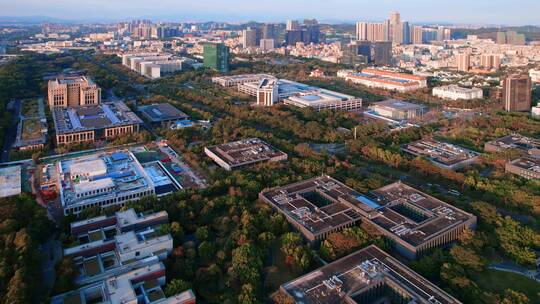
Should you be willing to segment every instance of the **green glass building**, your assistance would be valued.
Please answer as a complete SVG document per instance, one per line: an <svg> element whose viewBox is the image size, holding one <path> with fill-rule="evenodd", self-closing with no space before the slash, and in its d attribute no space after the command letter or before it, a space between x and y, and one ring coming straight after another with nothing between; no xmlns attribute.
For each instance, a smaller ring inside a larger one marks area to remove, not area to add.
<svg viewBox="0 0 540 304"><path fill-rule="evenodd" d="M225 73L229 71L229 48L225 44L221 43L206 43L203 50L204 62L204 67L211 68L216 70L222 73Z"/></svg>

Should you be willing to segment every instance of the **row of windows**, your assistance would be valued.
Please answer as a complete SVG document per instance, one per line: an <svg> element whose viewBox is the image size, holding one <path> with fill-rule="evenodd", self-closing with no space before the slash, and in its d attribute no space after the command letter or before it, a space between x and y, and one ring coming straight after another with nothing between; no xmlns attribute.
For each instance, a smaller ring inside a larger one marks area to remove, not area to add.
<svg viewBox="0 0 540 304"><path fill-rule="evenodd" d="M79 198L84 197L97 194L109 192L114 190L114 187L105 187L107 188L96 189L98 190L89 191L82 193L80 193L76 195L78 199Z"/></svg>
<svg viewBox="0 0 540 304"><path fill-rule="evenodd" d="M148 190L146 191L114 198L106 200L80 206L65 209L65 214L69 214L78 213L87 208L94 207L106 207L113 204L120 204L122 207L124 204L124 202L131 200L136 200L142 197L149 196L154 194L154 190Z"/></svg>

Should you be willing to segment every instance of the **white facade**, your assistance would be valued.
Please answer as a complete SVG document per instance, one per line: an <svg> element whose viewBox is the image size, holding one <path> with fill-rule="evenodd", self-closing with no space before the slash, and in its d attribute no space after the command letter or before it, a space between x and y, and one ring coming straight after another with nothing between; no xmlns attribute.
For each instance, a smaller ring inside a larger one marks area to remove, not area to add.
<svg viewBox="0 0 540 304"><path fill-rule="evenodd" d="M434 88L432 95L440 98L452 100L464 100L483 99L483 90L479 88L470 88L472 89L460 87L456 85L450 85L448 86L443 86Z"/></svg>

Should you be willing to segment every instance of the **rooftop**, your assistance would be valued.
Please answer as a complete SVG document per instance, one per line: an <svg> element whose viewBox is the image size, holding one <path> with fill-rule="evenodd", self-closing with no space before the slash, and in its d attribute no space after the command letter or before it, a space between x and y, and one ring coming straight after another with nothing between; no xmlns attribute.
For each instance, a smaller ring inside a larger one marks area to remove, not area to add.
<svg viewBox="0 0 540 304"><path fill-rule="evenodd" d="M64 208L73 205L91 203L95 201L101 200L106 197L114 198L121 195L129 195L133 191L146 188L149 189L154 187L152 180L132 153L126 149L114 152L104 152L82 157L63 160L57 163L59 178L62 186L61 193L62 204Z"/></svg>
<svg viewBox="0 0 540 304"><path fill-rule="evenodd" d="M179 120L188 118L189 116L170 104L166 103L161 104L156 104L144 106L139 107L139 111L141 111L146 118L153 122L158 122L170 120L174 120L178 119Z"/></svg>
<svg viewBox="0 0 540 304"><path fill-rule="evenodd" d="M533 149L540 149L540 139L531 138L527 137L517 134L512 134L486 143L487 145L491 145L501 149L517 149L521 150L526 151Z"/></svg>
<svg viewBox="0 0 540 304"><path fill-rule="evenodd" d="M540 158L526 157L521 157L510 162L510 164L519 168L533 172L540 174Z"/></svg>
<svg viewBox="0 0 540 304"><path fill-rule="evenodd" d="M377 247L372 245L296 279L281 286L282 290L294 298L296 303L313 304L366 303L377 300L371 291L378 286L383 285L394 290L404 298L404 303L427 303L456 304L460 302L435 285L419 275Z"/></svg>
<svg viewBox="0 0 540 304"><path fill-rule="evenodd" d="M393 99L383 101L373 104L374 107L384 107L389 108L395 110L407 111L421 109L425 108L425 106L400 100Z"/></svg>
<svg viewBox="0 0 540 304"><path fill-rule="evenodd" d="M142 123L141 119L134 114L123 102L118 101L100 104L96 106L81 107L73 108L53 108L53 118L57 134L66 134L76 132L96 130L112 127L124 126Z"/></svg>
<svg viewBox="0 0 540 304"><path fill-rule="evenodd" d="M12 166L10 167L0 168L0 198L18 195L21 193L21 166Z"/></svg>
<svg viewBox="0 0 540 304"><path fill-rule="evenodd" d="M402 147L404 151L417 156L425 156L435 163L445 166L454 166L471 161L472 161L481 154L450 143L441 142L431 139L417 141L407 144Z"/></svg>
<svg viewBox="0 0 540 304"><path fill-rule="evenodd" d="M285 153L276 149L265 142L257 138L251 138L215 146L207 147L206 149L215 155L220 158L220 160L232 167L253 163L270 160L273 158L287 156Z"/></svg>

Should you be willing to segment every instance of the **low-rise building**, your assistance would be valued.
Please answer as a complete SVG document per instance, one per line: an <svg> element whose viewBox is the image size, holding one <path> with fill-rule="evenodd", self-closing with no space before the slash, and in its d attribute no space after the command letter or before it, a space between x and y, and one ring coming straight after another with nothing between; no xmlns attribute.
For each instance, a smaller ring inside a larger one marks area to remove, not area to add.
<svg viewBox="0 0 540 304"><path fill-rule="evenodd" d="M22 101L21 110L17 127L17 132L15 141L12 147L19 150L27 150L40 149L44 147L47 141L48 130L45 112L45 106L42 98L37 99L27 99Z"/></svg>
<svg viewBox="0 0 540 304"><path fill-rule="evenodd" d="M0 168L0 198L19 195L21 192L21 166L10 166L8 167Z"/></svg>
<svg viewBox="0 0 540 304"><path fill-rule="evenodd" d="M277 162L287 160L287 154L276 149L267 143L257 138L252 138L209 147L205 147L205 151L206 155L216 162L221 167L228 171L250 165L262 162Z"/></svg>
<svg viewBox="0 0 540 304"><path fill-rule="evenodd" d="M123 206L126 202L139 200L141 197L155 195L161 196L173 192L174 188L170 180L165 181L161 178L168 178L165 174L155 177L153 171L142 166L130 150L119 150L112 152L103 152L91 155L67 159L59 161L54 166L49 168L48 173L55 184L65 214L77 214L88 207L99 207L103 208L118 205Z"/></svg>
<svg viewBox="0 0 540 304"><path fill-rule="evenodd" d="M144 267L140 268L134 269L126 273L121 274L96 283L87 285L79 289L52 297L51 302L53 304L90 303L131 304L196 304L196 298L191 289L171 297L166 297L162 288L166 283L166 269L162 262L156 261Z"/></svg>
<svg viewBox="0 0 540 304"><path fill-rule="evenodd" d="M515 149L527 152L531 150L540 150L540 139L531 138L517 134L512 134L492 141L486 142L483 149L487 152L501 152L510 149Z"/></svg>
<svg viewBox="0 0 540 304"><path fill-rule="evenodd" d="M506 163L505 167L505 171L522 177L526 179L540 179L540 158L534 157L530 157L521 157Z"/></svg>
<svg viewBox="0 0 540 304"><path fill-rule="evenodd" d="M278 102L303 108L310 107L317 110L334 109L338 109L348 111L356 110L362 108L362 99L353 96L292 81L283 79L278 79L274 76L263 74L254 74L252 75L243 75L220 77L213 78L213 82L217 83L223 86L229 87L237 85L240 92L256 97L258 106L272 106Z"/></svg>
<svg viewBox="0 0 540 304"><path fill-rule="evenodd" d="M164 103L162 104L156 104L141 106L138 109L143 115L154 127L169 128L173 125L180 121L184 121L190 117L172 105L168 103Z"/></svg>
<svg viewBox="0 0 540 304"><path fill-rule="evenodd" d="M348 303L386 303L391 301L386 299L392 299L391 303L427 303L450 304L460 304L461 302L421 276L376 246L372 245L297 278L280 286L280 292L290 298L292 303L319 304Z"/></svg>
<svg viewBox="0 0 540 304"><path fill-rule="evenodd" d="M424 115L428 110L426 106L418 104L407 102L400 100L396 100L393 99L375 103L369 107L370 111L377 115L399 121L410 120Z"/></svg>
<svg viewBox="0 0 540 304"><path fill-rule="evenodd" d="M479 88L466 88L460 87L456 85L447 85L449 86L444 86L433 88L432 94L437 97L445 99L454 100L464 100L483 99L483 90Z"/></svg>
<svg viewBox="0 0 540 304"><path fill-rule="evenodd" d="M315 243L325 238L332 233L361 222L370 225L392 241L398 251L403 255L409 258L413 258L435 247L448 245L455 241L466 229L476 229L476 217L402 183L391 184L363 195L329 176L321 176L282 187L265 190L259 194L259 198L285 216L287 220L311 242Z"/></svg>
<svg viewBox="0 0 540 304"><path fill-rule="evenodd" d="M62 108L58 107L52 109L53 118L56 132L56 141L57 145L77 144L87 142L93 142L99 140L108 140L119 136L126 135L138 132L142 120L133 113L122 101L116 101L101 104L96 106Z"/></svg>
<svg viewBox="0 0 540 304"><path fill-rule="evenodd" d="M374 69L363 69L362 72L356 72L349 70L344 70L338 71L337 76L351 82L369 87L402 92L406 92L421 89L427 87L427 79L424 77L410 74L398 73L384 70Z"/></svg>
<svg viewBox="0 0 540 304"><path fill-rule="evenodd" d="M431 139L426 139L413 142L402 146L402 150L413 155L426 157L434 164L444 169L455 170L465 167L474 163L480 154L477 152L449 143L441 142Z"/></svg>

